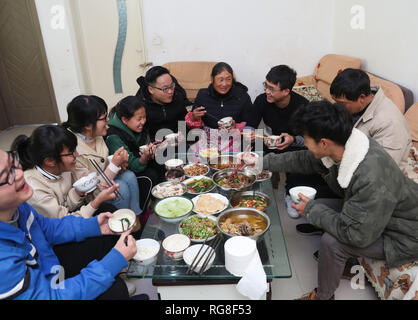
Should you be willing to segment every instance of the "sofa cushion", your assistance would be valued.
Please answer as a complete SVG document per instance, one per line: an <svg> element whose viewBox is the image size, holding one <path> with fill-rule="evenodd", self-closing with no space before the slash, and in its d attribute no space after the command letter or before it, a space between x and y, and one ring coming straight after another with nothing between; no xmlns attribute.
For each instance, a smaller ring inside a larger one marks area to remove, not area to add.
<svg viewBox="0 0 418 320"><path fill-rule="evenodd" d="M177 79L179 83L185 90L188 98L192 100L195 98L199 89L208 87L208 86L211 81L211 73L212 69L216 62L196 61L178 61L174 62L170 62L163 65L163 67L167 68L173 76Z"/></svg>
<svg viewBox="0 0 418 320"><path fill-rule="evenodd" d="M388 269L385 265L385 261L366 258L361 258L361 264L369 281L370 281L378 294L379 298L387 300L418 300L418 261L413 262L394 268Z"/></svg>
<svg viewBox="0 0 418 320"><path fill-rule="evenodd" d="M403 93L400 87L391 81L385 80L372 74L367 72L368 76L369 74L371 86L380 86L383 90L385 94L385 96L392 100L402 113L403 114L405 110L405 101Z"/></svg>
<svg viewBox="0 0 418 320"><path fill-rule="evenodd" d="M316 81L316 87L320 95L329 101L333 103L335 103L335 102L330 94L330 84L326 83L328 82L320 81Z"/></svg>
<svg viewBox="0 0 418 320"><path fill-rule="evenodd" d="M319 101L324 99L319 93L315 87L316 86L310 85L312 86L294 86L292 90L293 91L300 95L304 97L309 101Z"/></svg>
<svg viewBox="0 0 418 320"><path fill-rule="evenodd" d="M328 54L321 58L317 65L315 69L314 76L315 81L322 81L330 85L336 76L342 71L347 68L352 68L359 69L361 65L361 59L341 55L333 54Z"/></svg>

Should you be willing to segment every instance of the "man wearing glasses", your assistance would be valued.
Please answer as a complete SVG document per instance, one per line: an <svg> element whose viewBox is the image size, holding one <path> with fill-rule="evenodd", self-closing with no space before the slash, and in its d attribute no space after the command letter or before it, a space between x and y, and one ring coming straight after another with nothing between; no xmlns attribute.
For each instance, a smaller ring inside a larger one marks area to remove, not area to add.
<svg viewBox="0 0 418 320"><path fill-rule="evenodd" d="M279 65L271 68L267 74L265 82L263 82L265 92L257 97L254 102L254 107L257 127L262 119L264 122L264 136L274 135L283 137L281 142L274 150L264 148L265 152L283 153L284 152L297 151L305 149L303 137L299 136L293 134L293 130L290 124L290 120L293 114L301 107L310 103L307 99L293 91L292 90L295 83L297 74L295 70L286 65ZM291 206L291 200L288 192L290 188L302 185L311 186L317 189L317 195L324 196L328 198L336 198L320 175L315 174L311 175L305 175L293 173L286 173L286 203L290 217L295 218L299 218L298 214ZM278 178L277 174L272 181L275 186Z"/></svg>
<svg viewBox="0 0 418 320"><path fill-rule="evenodd" d="M145 76L138 77L137 82L140 86L136 95L145 106L147 120L146 127L148 128L151 140L154 141L157 131L164 128L169 129L176 134L179 130L178 121L184 121L187 111L185 107L192 104L187 98L185 90L180 86L175 78L170 74L168 69L160 66L155 66L148 70Z"/></svg>

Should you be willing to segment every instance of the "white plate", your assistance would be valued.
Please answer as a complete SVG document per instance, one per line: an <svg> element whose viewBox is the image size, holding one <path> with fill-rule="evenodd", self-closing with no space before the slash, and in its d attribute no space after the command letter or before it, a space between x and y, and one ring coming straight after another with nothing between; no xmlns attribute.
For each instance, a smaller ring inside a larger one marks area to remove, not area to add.
<svg viewBox="0 0 418 320"><path fill-rule="evenodd" d="M202 175L200 176L196 176L185 180L182 182L186 185L187 189L187 193L194 195L198 195L210 192L216 187L216 185L211 178L207 176ZM209 179L207 180L212 180L213 184L213 187L203 192L199 193L191 192L186 184L193 181L203 179L201 178Z"/></svg>
<svg viewBox="0 0 418 320"><path fill-rule="evenodd" d="M203 216L207 216L216 215L222 212L229 207L229 200L224 196L220 194L216 193L205 193L192 198L192 201L194 205L193 212L194 212ZM222 201L225 205L225 207L219 211L218 211L214 213L203 213L195 210L195 207L197 202L202 195L208 195L212 196L212 197Z"/></svg>

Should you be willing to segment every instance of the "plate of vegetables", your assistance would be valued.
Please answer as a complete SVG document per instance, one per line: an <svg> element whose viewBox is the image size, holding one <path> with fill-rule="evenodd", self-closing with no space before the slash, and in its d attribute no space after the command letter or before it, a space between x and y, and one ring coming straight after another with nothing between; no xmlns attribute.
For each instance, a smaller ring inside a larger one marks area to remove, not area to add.
<svg viewBox="0 0 418 320"><path fill-rule="evenodd" d="M179 225L178 229L180 233L185 235L189 237L192 242L203 243L206 239L210 240L214 238L218 233L218 229L215 217L196 214L182 220Z"/></svg>
<svg viewBox="0 0 418 320"><path fill-rule="evenodd" d="M212 179L206 176L197 176L183 181L187 188L187 192L191 194L196 195L206 193L211 191L216 187L215 184Z"/></svg>
<svg viewBox="0 0 418 320"><path fill-rule="evenodd" d="M261 211L265 211L268 207L270 203L269 197L265 194L261 192L257 191L245 191L243 192L237 192L231 197L230 202L231 207L236 208L244 207L245 208L253 208Z"/></svg>

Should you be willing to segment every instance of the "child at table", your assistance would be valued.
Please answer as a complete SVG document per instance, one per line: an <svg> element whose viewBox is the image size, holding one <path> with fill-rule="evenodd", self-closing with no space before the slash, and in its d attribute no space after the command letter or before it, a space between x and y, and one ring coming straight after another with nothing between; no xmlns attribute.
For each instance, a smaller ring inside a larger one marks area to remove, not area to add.
<svg viewBox="0 0 418 320"><path fill-rule="evenodd" d="M106 139L106 143L111 154L121 147L128 151L129 157L128 168L134 172L138 176L145 176L149 177L154 185L164 181L164 175L165 171L164 167L155 162L155 156L158 145L151 143L149 134L145 127L146 121L146 111L145 107L136 96L127 96L118 102L115 107L111 110L110 115L109 127ZM142 152L138 151L141 146L146 146Z"/></svg>

